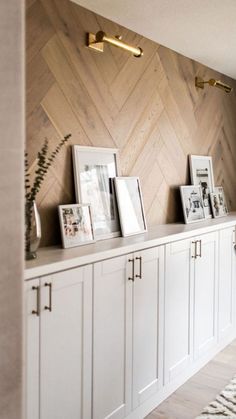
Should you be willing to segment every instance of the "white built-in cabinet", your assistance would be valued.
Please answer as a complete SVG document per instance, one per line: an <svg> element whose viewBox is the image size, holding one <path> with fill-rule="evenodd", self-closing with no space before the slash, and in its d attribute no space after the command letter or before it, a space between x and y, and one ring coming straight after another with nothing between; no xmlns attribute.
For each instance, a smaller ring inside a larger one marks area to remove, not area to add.
<svg viewBox="0 0 236 419"><path fill-rule="evenodd" d="M165 383L172 381L187 368L189 367L191 363L207 353L217 342L217 313L218 291L218 262L219 258L218 249L218 232L213 232L189 239L177 241L166 245L165 274L165 339L164 344L165 360L164 371ZM234 247L231 239L231 249ZM227 289L227 294L231 291Z"/></svg>
<svg viewBox="0 0 236 419"><path fill-rule="evenodd" d="M111 418L116 419L125 418L131 410L137 407L148 398L157 392L162 383L162 333L163 317L164 253L163 247L158 247L97 263L94 266L94 300L93 377L93 419Z"/></svg>
<svg viewBox="0 0 236 419"><path fill-rule="evenodd" d="M109 258L104 258L84 266L65 269L51 275L42 276L25 282L26 312L26 419L141 419L214 355L236 336L236 316L235 229L233 225L203 234L196 234L192 236L142 250L142 241L137 251Z"/></svg>
<svg viewBox="0 0 236 419"><path fill-rule="evenodd" d="M26 353L26 378L27 382L26 395L26 409L27 419L91 419L91 383L92 365L91 361L92 355L92 266L87 266L58 273L31 281L27 281L25 285L26 295L26 328L27 332Z"/></svg>

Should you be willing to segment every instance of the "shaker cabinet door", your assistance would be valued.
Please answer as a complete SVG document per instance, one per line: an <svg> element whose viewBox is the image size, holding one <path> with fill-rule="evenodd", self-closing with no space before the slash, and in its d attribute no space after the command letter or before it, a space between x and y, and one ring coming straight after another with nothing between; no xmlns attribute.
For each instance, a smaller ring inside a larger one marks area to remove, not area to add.
<svg viewBox="0 0 236 419"><path fill-rule="evenodd" d="M165 384L171 382L189 366L192 360L193 354L193 291L194 257L193 259L195 243L190 239L186 239L172 243L166 245L165 278L165 314L164 333L165 337L164 346L165 353L164 370L164 380Z"/></svg>
<svg viewBox="0 0 236 419"><path fill-rule="evenodd" d="M97 263L94 266L94 294L93 361L93 419L124 419L131 409L132 351L132 279L127 279L133 277L131 257L123 256Z"/></svg>
<svg viewBox="0 0 236 419"><path fill-rule="evenodd" d="M218 232L212 232L214 233L205 234L197 238L197 252L198 256L195 263L194 294L194 356L196 360L213 348L217 341L217 313L218 291Z"/></svg>
<svg viewBox="0 0 236 419"><path fill-rule="evenodd" d="M41 319L40 342L40 419L91 419L91 378L92 340L92 266L87 266L62 272L49 276L41 278Z"/></svg>
<svg viewBox="0 0 236 419"><path fill-rule="evenodd" d="M164 247L156 247L134 254L135 266L135 276L133 296L133 408L137 408L141 404L150 397L157 393L162 384L163 376L162 370L163 322L164 274Z"/></svg>

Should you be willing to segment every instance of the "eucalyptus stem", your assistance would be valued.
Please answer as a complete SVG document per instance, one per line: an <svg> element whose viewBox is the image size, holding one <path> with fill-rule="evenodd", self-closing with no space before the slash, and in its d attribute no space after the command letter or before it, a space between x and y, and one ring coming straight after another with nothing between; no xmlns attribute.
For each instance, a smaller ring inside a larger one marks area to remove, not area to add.
<svg viewBox="0 0 236 419"><path fill-rule="evenodd" d="M43 145L37 155L37 164L36 169L34 175L34 179L31 186L29 168L28 154L29 153L25 152L25 227L26 225L25 234L25 248L26 252L30 252L30 241L32 225L32 221L33 204L45 178L48 172L54 161L61 149L71 136L71 134L67 134L63 139L61 139L55 149L49 154L48 138L45 138Z"/></svg>

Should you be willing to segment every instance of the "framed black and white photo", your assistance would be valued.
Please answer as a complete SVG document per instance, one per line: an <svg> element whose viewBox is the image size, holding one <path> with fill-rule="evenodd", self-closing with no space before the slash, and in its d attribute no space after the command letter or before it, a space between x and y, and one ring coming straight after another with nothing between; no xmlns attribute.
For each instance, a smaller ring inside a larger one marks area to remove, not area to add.
<svg viewBox="0 0 236 419"><path fill-rule="evenodd" d="M214 192L210 194L211 203L212 207L213 216L216 218L218 217L222 217L228 215L228 210L223 187L215 187L214 190Z"/></svg>
<svg viewBox="0 0 236 419"><path fill-rule="evenodd" d="M96 239L102 239L120 236L120 227L113 182L112 179L120 174L118 172L117 155L118 151L116 149L87 147L74 145L72 149L74 173L76 200L81 203L86 202L91 204L94 227Z"/></svg>
<svg viewBox="0 0 236 419"><path fill-rule="evenodd" d="M63 247L66 248L78 246L90 243L95 241L93 224L92 220L91 211L91 206L87 204L69 204L67 205L62 205L58 206L61 231L62 241Z"/></svg>
<svg viewBox="0 0 236 419"><path fill-rule="evenodd" d="M180 186L180 190L183 209L185 224L191 223L198 222L205 219L205 215L201 188L200 186L196 186L192 185L190 186Z"/></svg>
<svg viewBox="0 0 236 419"><path fill-rule="evenodd" d="M140 182L138 177L115 177L114 182L115 188L119 213L122 236L128 236L137 234L142 233L147 231L147 227L146 222L144 211L142 196Z"/></svg>
<svg viewBox="0 0 236 419"><path fill-rule="evenodd" d="M202 192L202 196L205 214L206 218L212 218L212 214L210 200L210 195L214 190L214 178L213 173L212 158L209 156L202 156L190 155L190 167L191 181L193 185L200 185Z"/></svg>

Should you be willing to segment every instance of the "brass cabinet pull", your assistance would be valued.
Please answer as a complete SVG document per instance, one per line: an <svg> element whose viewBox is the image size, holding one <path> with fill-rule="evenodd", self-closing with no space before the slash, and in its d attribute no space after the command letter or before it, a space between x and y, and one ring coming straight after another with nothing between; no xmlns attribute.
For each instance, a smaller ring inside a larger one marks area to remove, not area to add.
<svg viewBox="0 0 236 419"><path fill-rule="evenodd" d="M201 258L202 256L202 240L197 240L196 243L199 243L199 253L196 252L196 258L199 257Z"/></svg>
<svg viewBox="0 0 236 419"><path fill-rule="evenodd" d="M142 279L142 257L137 257L134 259L139 260L139 274L136 274L135 277L138 278Z"/></svg>
<svg viewBox="0 0 236 419"><path fill-rule="evenodd" d="M49 310L51 313L52 309L52 283L45 283L44 285L45 287L49 287L49 305L44 307L45 310Z"/></svg>
<svg viewBox="0 0 236 419"><path fill-rule="evenodd" d="M135 263L134 259L135 258L131 259L128 259L128 262L131 263L132 263L132 276L127 278L129 279L127 280L131 280L134 281L135 280L134 277L134 261Z"/></svg>
<svg viewBox="0 0 236 419"><path fill-rule="evenodd" d="M199 256L201 259L202 255L202 240L199 240L200 247Z"/></svg>
<svg viewBox="0 0 236 419"><path fill-rule="evenodd" d="M192 244L194 244L194 255L193 253L191 257L195 259L197 258L197 241L192 241Z"/></svg>
<svg viewBox="0 0 236 419"><path fill-rule="evenodd" d="M37 299L36 306L36 310L32 310L32 314L35 314L36 316L40 316L40 287L38 286L32 286L32 290L36 291Z"/></svg>

